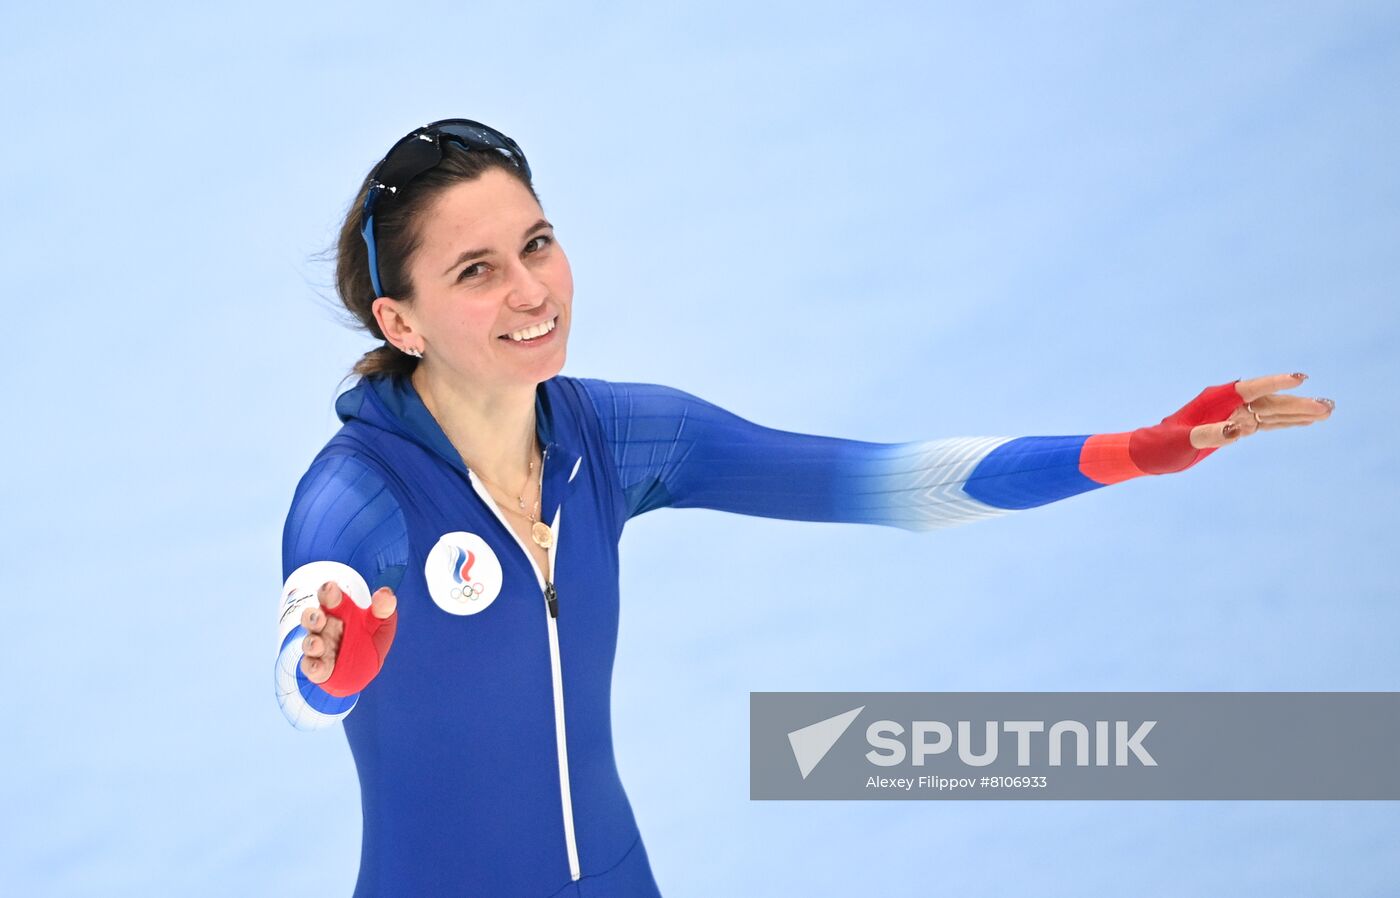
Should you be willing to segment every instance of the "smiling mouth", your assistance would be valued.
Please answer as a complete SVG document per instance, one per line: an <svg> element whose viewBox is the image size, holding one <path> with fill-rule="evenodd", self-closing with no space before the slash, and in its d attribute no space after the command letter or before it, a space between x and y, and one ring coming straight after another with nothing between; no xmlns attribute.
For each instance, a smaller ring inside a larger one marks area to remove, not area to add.
<svg viewBox="0 0 1400 898"><path fill-rule="evenodd" d="M504 335L499 336L498 339L519 343L530 343L546 337L556 329L559 316L556 316L540 324L535 325Z"/></svg>

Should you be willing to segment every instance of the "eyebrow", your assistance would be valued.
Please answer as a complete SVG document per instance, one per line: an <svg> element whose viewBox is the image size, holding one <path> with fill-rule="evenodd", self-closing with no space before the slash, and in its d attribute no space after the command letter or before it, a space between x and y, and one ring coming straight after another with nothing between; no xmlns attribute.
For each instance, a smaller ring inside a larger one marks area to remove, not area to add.
<svg viewBox="0 0 1400 898"><path fill-rule="evenodd" d="M443 273L447 275L464 263L490 254L491 250L487 249L475 249L462 252ZM542 229L552 228L551 224L544 219L540 219L532 225L524 232L523 239Z"/></svg>

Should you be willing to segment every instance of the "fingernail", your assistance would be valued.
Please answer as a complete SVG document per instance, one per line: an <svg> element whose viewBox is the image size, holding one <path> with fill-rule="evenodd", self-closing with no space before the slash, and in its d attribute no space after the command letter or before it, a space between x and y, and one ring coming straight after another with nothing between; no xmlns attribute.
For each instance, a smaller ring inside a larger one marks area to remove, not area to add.
<svg viewBox="0 0 1400 898"><path fill-rule="evenodd" d="M1335 408L1335 403L1333 400L1326 398L1316 398L1315 401L1326 406L1329 410L1329 411Z"/></svg>
<svg viewBox="0 0 1400 898"><path fill-rule="evenodd" d="M1292 376L1301 380L1306 379L1307 375L1305 373L1297 372L1292 374Z"/></svg>
<svg viewBox="0 0 1400 898"><path fill-rule="evenodd" d="M1228 439L1232 438L1238 433L1238 424L1231 422L1226 424L1222 430L1223 436Z"/></svg>
<svg viewBox="0 0 1400 898"><path fill-rule="evenodd" d="M320 617L318 612L313 612L310 616L309 620L312 625L317 625L320 621Z"/></svg>

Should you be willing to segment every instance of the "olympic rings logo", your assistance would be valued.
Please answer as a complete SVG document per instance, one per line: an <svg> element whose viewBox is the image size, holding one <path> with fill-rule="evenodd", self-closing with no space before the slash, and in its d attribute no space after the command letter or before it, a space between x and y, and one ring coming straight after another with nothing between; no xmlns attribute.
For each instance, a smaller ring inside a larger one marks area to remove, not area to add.
<svg viewBox="0 0 1400 898"><path fill-rule="evenodd" d="M450 592L452 599L459 601L474 601L478 599L484 591L484 585L477 580L459 587L453 587Z"/></svg>

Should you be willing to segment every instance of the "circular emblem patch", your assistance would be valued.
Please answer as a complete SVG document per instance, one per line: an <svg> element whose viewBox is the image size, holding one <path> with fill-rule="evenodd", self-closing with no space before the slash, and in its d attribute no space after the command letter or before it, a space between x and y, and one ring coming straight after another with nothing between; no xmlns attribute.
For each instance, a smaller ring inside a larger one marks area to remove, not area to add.
<svg viewBox="0 0 1400 898"><path fill-rule="evenodd" d="M435 604L448 613L463 615L475 614L487 608L500 593L503 577L501 565L495 553L481 537L469 532L458 531L443 534L428 555L425 564L425 577L429 593Z"/></svg>

